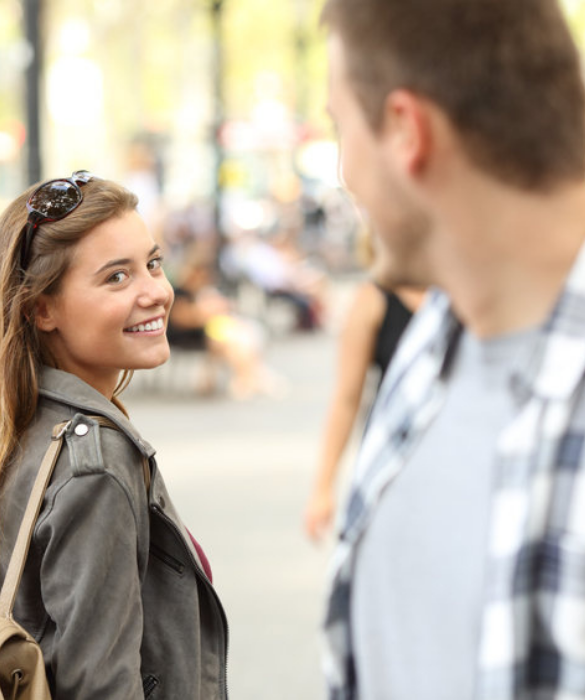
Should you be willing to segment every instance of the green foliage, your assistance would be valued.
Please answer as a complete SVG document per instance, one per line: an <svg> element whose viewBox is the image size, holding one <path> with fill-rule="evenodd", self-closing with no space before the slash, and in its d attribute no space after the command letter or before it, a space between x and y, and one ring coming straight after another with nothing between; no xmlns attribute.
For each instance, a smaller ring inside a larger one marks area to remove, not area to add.
<svg viewBox="0 0 585 700"><path fill-rule="evenodd" d="M20 30L22 18L20 4L7 0L0 0L0 131L7 121L13 121L18 115L20 102L22 98L22 72L27 60L27 52L25 44L21 41Z"/></svg>
<svg viewBox="0 0 585 700"><path fill-rule="evenodd" d="M276 91L275 97L281 100L294 112L301 104L303 113L299 117L321 120L324 109L325 63L324 40L318 25L319 4L314 0L279 0L268 3L264 0L225 0L224 7L225 31L224 35L227 109L230 114L242 116L247 114L263 91L272 89Z"/></svg>

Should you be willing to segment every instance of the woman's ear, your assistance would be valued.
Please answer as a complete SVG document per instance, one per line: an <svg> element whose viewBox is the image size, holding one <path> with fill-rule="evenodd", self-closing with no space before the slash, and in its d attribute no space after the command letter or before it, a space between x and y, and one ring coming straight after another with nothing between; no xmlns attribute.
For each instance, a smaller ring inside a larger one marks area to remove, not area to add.
<svg viewBox="0 0 585 700"><path fill-rule="evenodd" d="M54 305L52 297L44 294L40 296L35 305L34 319L36 327L41 331L48 332L55 330L56 326L54 315Z"/></svg>

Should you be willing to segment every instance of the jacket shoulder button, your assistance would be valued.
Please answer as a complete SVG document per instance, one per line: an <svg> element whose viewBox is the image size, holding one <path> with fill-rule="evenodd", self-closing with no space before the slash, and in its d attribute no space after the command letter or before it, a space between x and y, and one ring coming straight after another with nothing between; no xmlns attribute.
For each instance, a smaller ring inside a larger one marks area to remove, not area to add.
<svg viewBox="0 0 585 700"><path fill-rule="evenodd" d="M87 434L89 432L89 428L87 424L81 423L74 428L74 430L75 434L79 436L83 436Z"/></svg>

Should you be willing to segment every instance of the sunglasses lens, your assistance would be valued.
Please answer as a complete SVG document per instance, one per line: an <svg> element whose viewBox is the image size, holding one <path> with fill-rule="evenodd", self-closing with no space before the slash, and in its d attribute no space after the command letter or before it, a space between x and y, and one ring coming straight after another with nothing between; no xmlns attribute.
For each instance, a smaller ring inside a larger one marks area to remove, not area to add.
<svg viewBox="0 0 585 700"><path fill-rule="evenodd" d="M29 201L29 205L34 211L48 219L55 220L62 218L74 209L82 201L82 195L79 189L72 183L65 180L55 180L39 188L31 197Z"/></svg>
<svg viewBox="0 0 585 700"><path fill-rule="evenodd" d="M78 184L87 184L91 180L97 178L94 174L89 171L85 170L80 170L72 173L71 179Z"/></svg>

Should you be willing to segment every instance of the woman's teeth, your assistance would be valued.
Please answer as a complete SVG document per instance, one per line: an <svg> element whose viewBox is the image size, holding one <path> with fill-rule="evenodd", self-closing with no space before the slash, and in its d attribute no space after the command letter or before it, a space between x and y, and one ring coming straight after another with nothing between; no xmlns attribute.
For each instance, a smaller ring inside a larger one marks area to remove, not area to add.
<svg viewBox="0 0 585 700"><path fill-rule="evenodd" d="M128 328L126 332L137 332L152 331L162 329L164 325L162 318L158 318L160 319L143 324L139 324L135 326Z"/></svg>

